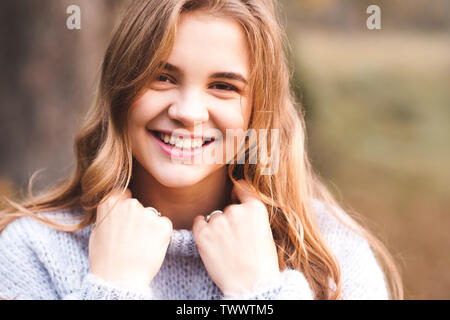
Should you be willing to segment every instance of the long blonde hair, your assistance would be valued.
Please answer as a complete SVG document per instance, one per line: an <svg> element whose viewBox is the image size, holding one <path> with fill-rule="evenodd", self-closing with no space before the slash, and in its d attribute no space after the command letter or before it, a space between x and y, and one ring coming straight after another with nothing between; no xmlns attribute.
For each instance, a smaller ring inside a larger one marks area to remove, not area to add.
<svg viewBox="0 0 450 320"><path fill-rule="evenodd" d="M318 299L341 299L342 283L339 264L322 237L313 219L314 215L312 204L305 199L318 199L338 217L337 210L343 211L331 194L313 171L307 156L305 144L306 133L302 106L295 98L291 87L292 67L288 58L290 48L286 36L277 17L277 8L272 0L141 0L132 2L121 23L116 30L104 57L96 102L90 110L75 139L76 169L74 174L35 198L31 193L32 175L29 185L30 200L21 204L7 199L8 205L0 214L0 231L15 219L24 216L32 217L53 228L68 232L78 231L95 222L96 208L111 192L128 188L132 174L133 159L127 134L126 117L129 105L145 90L146 83L159 72L160 61L165 61L171 51L178 22L182 14L196 10L206 10L210 13L222 15L233 18L241 24L248 42L251 65L249 81L253 113L248 127L257 129L279 129L279 170L273 175L262 174L261 163L250 164L247 156L245 164L228 163L228 176L234 182L243 178L255 189L268 209L281 269L288 267L302 271ZM370 244L384 268L391 298L403 298L400 276L391 256L381 242L353 220L348 217ZM68 208L82 208L84 213L77 224L59 224L36 213L61 210ZM335 283L334 291L329 287L330 279Z"/></svg>

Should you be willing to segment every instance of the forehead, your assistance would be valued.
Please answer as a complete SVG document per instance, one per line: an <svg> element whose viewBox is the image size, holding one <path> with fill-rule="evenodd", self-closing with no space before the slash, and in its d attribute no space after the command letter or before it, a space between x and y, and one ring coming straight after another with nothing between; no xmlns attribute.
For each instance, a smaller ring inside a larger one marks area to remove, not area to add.
<svg viewBox="0 0 450 320"><path fill-rule="evenodd" d="M248 73L248 56L247 41L243 30L239 22L230 18L212 15L205 12L198 11L184 14L181 17L175 36L175 40L173 48L168 60L169 63L179 66L186 72L193 71L198 73L202 71L209 72L213 72L219 70L224 71L238 72L247 77Z"/></svg>

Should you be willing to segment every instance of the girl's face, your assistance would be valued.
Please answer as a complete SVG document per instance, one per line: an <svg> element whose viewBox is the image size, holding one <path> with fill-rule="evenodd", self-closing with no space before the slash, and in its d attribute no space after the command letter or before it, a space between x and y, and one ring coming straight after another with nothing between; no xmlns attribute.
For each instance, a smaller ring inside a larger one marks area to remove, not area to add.
<svg viewBox="0 0 450 320"><path fill-rule="evenodd" d="M227 149L234 137L226 138L226 130L247 130L251 113L251 104L249 100L246 83L248 78L248 54L245 36L238 22L231 19L216 17L203 12L195 12L182 15L175 37L174 47L167 61L163 61L164 71L153 80L143 94L131 105L128 116L128 125L132 146L133 155L140 165L160 183L168 187L180 187L193 185L224 166L230 157ZM171 133L182 134L183 140L178 141L178 147L183 146L183 149L169 146L158 138L158 133L166 133L165 142L177 144L177 137L170 137ZM216 138L212 143L199 147L203 142L202 138ZM199 139L183 139L187 136L201 137ZM232 156L237 152L237 148L232 148Z"/></svg>

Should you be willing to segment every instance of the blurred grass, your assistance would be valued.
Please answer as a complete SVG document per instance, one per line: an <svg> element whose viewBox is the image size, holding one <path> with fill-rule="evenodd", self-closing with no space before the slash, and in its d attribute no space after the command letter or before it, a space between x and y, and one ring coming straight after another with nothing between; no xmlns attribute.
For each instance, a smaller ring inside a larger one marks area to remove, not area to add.
<svg viewBox="0 0 450 320"><path fill-rule="evenodd" d="M343 34L322 30L304 30L298 37L296 44L299 85L305 90L310 152L315 167L346 207L368 217L374 223L369 227L381 237L398 257L403 270L406 290L406 298L450 299L450 275L448 271L450 242L450 202L449 197L450 165L450 89L450 64L448 35L434 34L396 34L380 31Z"/></svg>

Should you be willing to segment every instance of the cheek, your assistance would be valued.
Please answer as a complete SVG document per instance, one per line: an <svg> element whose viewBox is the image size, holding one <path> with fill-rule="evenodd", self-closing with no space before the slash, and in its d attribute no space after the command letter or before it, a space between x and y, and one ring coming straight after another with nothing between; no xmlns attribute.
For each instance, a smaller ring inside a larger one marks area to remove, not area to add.
<svg viewBox="0 0 450 320"><path fill-rule="evenodd" d="M234 104L225 104L214 110L215 114L214 119L219 129L225 134L226 129L241 129L246 130L248 127L249 121L251 114L251 105L243 99L241 104L238 102Z"/></svg>
<svg viewBox="0 0 450 320"><path fill-rule="evenodd" d="M247 129L248 127L251 116L252 110L252 106L251 99L245 97L241 99L240 110L242 117L243 121L241 124L243 129Z"/></svg>
<svg viewBox="0 0 450 320"><path fill-rule="evenodd" d="M241 132L245 134L248 127L252 110L252 106L243 99L241 104L238 103L234 105L220 106L227 109L227 111L218 113L215 121L218 127L221 131L224 139L222 145L223 163L228 163L239 151L238 147L242 141L238 137L228 136L226 135L227 129L230 129L229 133L239 135Z"/></svg>
<svg viewBox="0 0 450 320"><path fill-rule="evenodd" d="M242 107L242 111L244 119L244 127L247 128L248 128L249 123L252 111L252 106L249 102Z"/></svg>
<svg viewBox="0 0 450 320"><path fill-rule="evenodd" d="M150 120L154 118L163 110L165 105L164 100L162 97L149 90L145 93L132 104L129 109L128 114L128 123L130 127L135 126L145 126Z"/></svg>

